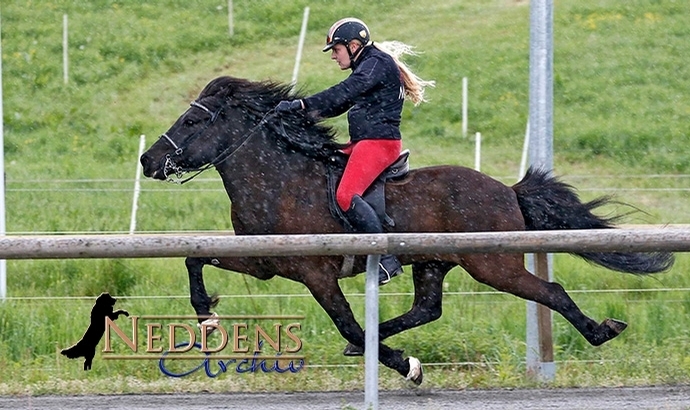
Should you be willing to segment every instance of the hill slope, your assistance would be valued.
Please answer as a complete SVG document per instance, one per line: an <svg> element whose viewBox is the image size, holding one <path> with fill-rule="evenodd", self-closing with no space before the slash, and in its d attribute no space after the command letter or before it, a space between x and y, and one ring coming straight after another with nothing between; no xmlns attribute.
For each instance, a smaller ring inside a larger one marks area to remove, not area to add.
<svg viewBox="0 0 690 410"><path fill-rule="evenodd" d="M9 177L63 176L68 177L100 176L101 163L132 162L139 134L156 135L165 130L206 82L220 73L257 79L290 80L304 6L310 6L309 29L298 83L309 91L317 91L338 81L343 75L320 49L326 29L336 19L356 11L370 25L375 39L398 39L415 45L422 54L410 61L421 76L436 80L439 86L429 92L431 102L416 109L406 108L403 130L411 147L419 151L421 163L458 161L444 153L451 146L463 163L471 164L464 152L472 143L460 139L461 77L470 78L469 133L482 132L489 146L514 146L522 141L527 113L529 6L525 1L380 1L373 4L349 1L327 4L321 2L268 0L234 3L234 37L229 38L226 3L169 0L149 4L111 1L5 2L2 13L6 148ZM690 164L685 149L690 120L689 76L684 75L685 57L690 53L689 3L677 1L602 1L587 5L573 0L556 2L555 11L555 149L560 158L581 162L594 156L610 159L621 166L643 165L657 172L689 172ZM62 13L69 14L69 84L62 84ZM494 165L498 172L520 160L513 155L507 163Z"/></svg>

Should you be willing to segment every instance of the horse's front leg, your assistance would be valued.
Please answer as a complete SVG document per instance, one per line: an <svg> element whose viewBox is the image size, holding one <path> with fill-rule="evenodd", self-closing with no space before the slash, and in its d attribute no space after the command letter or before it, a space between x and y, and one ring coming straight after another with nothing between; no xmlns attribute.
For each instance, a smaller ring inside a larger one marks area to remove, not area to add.
<svg viewBox="0 0 690 410"><path fill-rule="evenodd" d="M190 289L190 301L198 317L199 324L209 318L213 313L209 310L218 304L219 300L218 296L209 296L204 285L203 274L203 266L210 265L221 269L248 274L262 280L268 280L275 276L271 264L259 258L198 258L188 257L185 262L188 273Z"/></svg>
<svg viewBox="0 0 690 410"><path fill-rule="evenodd" d="M342 336L350 343L357 346L364 346L364 331L355 318L349 304L344 295L337 281L335 272L324 272L324 268L311 270L302 280L317 301L329 316ZM386 366L396 371L403 376L417 384L422 382L421 366L418 360L412 357L404 359L401 350L395 350L379 342L379 361Z"/></svg>
<svg viewBox="0 0 690 410"><path fill-rule="evenodd" d="M185 263L188 273L190 292L190 301L192 306L197 314L199 323L202 322L212 315L210 309L217 304L217 298L213 298L209 296L204 285L203 274L203 269L204 265L212 263L210 258L197 258L187 257Z"/></svg>

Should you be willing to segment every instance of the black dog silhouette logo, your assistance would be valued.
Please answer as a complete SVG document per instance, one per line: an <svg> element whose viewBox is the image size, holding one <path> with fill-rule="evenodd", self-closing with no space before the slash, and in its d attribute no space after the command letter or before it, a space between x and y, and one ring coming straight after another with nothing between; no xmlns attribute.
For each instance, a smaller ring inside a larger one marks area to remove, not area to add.
<svg viewBox="0 0 690 410"><path fill-rule="evenodd" d="M106 317L112 320L116 320L120 315L129 316L128 312L124 310L120 310L114 311L114 305L117 300L108 293L102 293L97 299L91 311L90 318L90 324L81 339L77 343L70 347L62 350L61 354L71 359L75 359L81 357L85 357L84 366L85 371L91 369L93 357L95 356L96 348L102 337L105 331L106 323Z"/></svg>

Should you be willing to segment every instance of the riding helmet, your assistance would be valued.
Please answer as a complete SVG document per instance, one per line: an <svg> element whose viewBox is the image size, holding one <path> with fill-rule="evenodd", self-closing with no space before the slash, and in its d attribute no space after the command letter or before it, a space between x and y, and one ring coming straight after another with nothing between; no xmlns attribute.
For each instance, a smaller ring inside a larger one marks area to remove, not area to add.
<svg viewBox="0 0 690 410"><path fill-rule="evenodd" d="M359 40L363 45L367 45L370 41L370 33L368 28L364 22L355 18L344 18L334 23L329 30L326 39L326 45L323 49L324 53L328 51L336 44L342 44L346 45L351 41L355 39Z"/></svg>

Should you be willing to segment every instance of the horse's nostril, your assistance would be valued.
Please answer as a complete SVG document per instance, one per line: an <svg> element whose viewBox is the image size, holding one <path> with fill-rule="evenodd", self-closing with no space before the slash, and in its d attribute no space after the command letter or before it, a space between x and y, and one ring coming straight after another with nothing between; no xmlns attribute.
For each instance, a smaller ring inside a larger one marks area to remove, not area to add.
<svg viewBox="0 0 690 410"><path fill-rule="evenodd" d="M145 176L149 177L151 174L150 164L152 163L150 156L146 154L143 154L140 158L140 162L142 166L143 170Z"/></svg>

